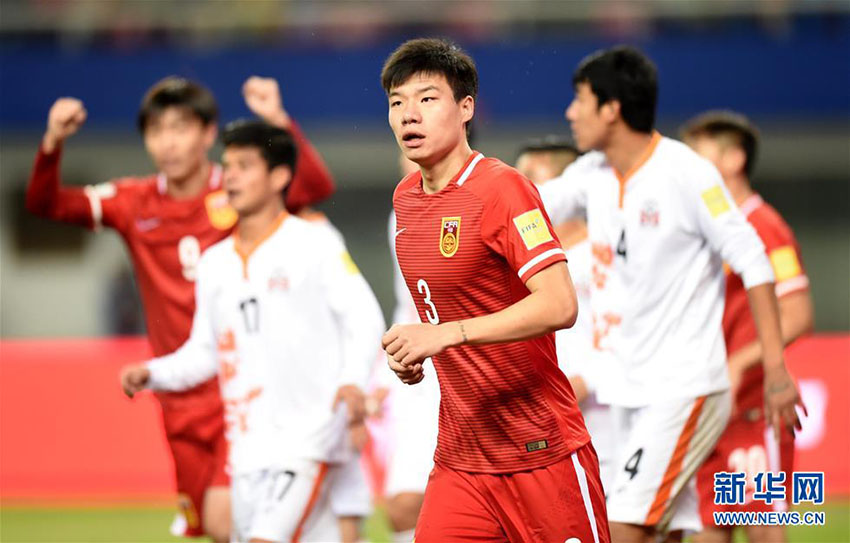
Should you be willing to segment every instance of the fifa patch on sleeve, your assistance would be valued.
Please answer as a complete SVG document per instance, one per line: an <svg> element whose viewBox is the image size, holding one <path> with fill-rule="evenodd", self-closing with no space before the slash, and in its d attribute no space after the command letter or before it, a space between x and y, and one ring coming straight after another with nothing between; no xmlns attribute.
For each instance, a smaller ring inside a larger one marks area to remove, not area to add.
<svg viewBox="0 0 850 543"><path fill-rule="evenodd" d="M714 218L730 210L730 207L723 191L720 186L715 186L703 192L701 196L709 211L710 215Z"/></svg>
<svg viewBox="0 0 850 543"><path fill-rule="evenodd" d="M359 269L348 252L344 251L341 255L341 258L346 271L352 275L356 275L360 273Z"/></svg>
<svg viewBox="0 0 850 543"><path fill-rule="evenodd" d="M769 257L776 279L777 283L797 276L801 274L802 270L794 248L790 246L786 246L775 249L769 253Z"/></svg>
<svg viewBox="0 0 850 543"><path fill-rule="evenodd" d="M554 240L548 228L542 212L537 208L517 216L512 219L527 249L530 250L542 244Z"/></svg>

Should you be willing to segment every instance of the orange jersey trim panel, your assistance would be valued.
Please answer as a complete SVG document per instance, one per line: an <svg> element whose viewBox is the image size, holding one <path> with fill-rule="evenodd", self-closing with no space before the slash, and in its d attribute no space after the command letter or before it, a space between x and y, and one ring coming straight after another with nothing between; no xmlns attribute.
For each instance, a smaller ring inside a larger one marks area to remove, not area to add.
<svg viewBox="0 0 850 543"><path fill-rule="evenodd" d="M618 205L621 210L623 207L625 187L628 180L647 162L654 152L662 137L659 132L654 130L650 143L638 160L625 174L621 174L614 168L612 168L619 182L619 200Z"/></svg>
<svg viewBox="0 0 850 543"><path fill-rule="evenodd" d="M320 469L315 482L309 499L306 507L301 517L293 534L292 543L299 543L305 524L317 502L322 485L326 477L328 469L328 464L324 462L320 464Z"/></svg>
<svg viewBox="0 0 850 543"><path fill-rule="evenodd" d="M654 526L661 520L671 493L673 484L681 472L683 463L695 431L706 400L706 395L697 399L680 435L668 466L644 524L648 526Z"/></svg>
<svg viewBox="0 0 850 543"><path fill-rule="evenodd" d="M248 262L250 257L260 245L264 242L280 227L283 222L289 215L289 213L282 211L259 239L252 244L247 250L243 251L240 247L240 240L238 226L234 234L234 249L241 258L243 266L243 278L248 279Z"/></svg>

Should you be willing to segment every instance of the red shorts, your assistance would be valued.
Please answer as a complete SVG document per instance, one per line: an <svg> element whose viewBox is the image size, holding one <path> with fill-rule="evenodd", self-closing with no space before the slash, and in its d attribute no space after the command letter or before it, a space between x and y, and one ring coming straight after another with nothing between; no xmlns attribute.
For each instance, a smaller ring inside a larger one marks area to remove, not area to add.
<svg viewBox="0 0 850 543"><path fill-rule="evenodd" d="M579 540L583 543L606 543L610 541L604 494L599 475L598 460L592 445L588 443L565 459L543 468L509 474L491 474L462 472L437 465L430 475L414 538L418 543L437 542L488 541L559 542Z"/></svg>
<svg viewBox="0 0 850 543"><path fill-rule="evenodd" d="M183 393L157 393L162 409L164 428L174 461L177 488L179 495L178 504L186 521L185 536L204 536L201 522L201 516L206 490L214 486L229 486L230 480L226 471L227 459L227 444L224 433L223 406L217 379L213 379Z"/></svg>
<svg viewBox="0 0 850 543"><path fill-rule="evenodd" d="M774 437L772 429L765 424L761 409L754 409L733 417L711 453L697 473L697 487L700 517L705 526L715 526L712 513L725 511L734 512L763 512L787 510L788 504L792 495L792 478L794 459L794 436L787 429L783 429L778 444ZM723 472L747 472L747 484L744 504L730 505L715 505L714 473ZM755 475L764 472L785 472L786 501L775 501L770 505L760 500L753 500L754 480Z"/></svg>

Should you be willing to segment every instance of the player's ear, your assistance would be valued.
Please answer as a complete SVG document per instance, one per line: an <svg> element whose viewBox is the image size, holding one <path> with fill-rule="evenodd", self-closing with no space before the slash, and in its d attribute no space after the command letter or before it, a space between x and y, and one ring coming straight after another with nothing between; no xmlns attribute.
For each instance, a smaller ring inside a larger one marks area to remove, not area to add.
<svg viewBox="0 0 850 543"><path fill-rule="evenodd" d="M215 122L211 122L204 127L203 137L204 145L207 150L211 149L217 141L218 133L218 127Z"/></svg>
<svg viewBox="0 0 850 543"><path fill-rule="evenodd" d="M720 158L721 165L721 169L724 173L737 174L744 172L746 160L746 154L742 149L732 146L728 146L723 152Z"/></svg>
<svg viewBox="0 0 850 543"><path fill-rule="evenodd" d="M612 123L621 117L621 103L617 100L610 100L603 104L599 109L601 118L608 123Z"/></svg>
<svg viewBox="0 0 850 543"><path fill-rule="evenodd" d="M274 192L279 192L285 189L291 181L292 177L292 170L289 166L281 165L271 169L270 175Z"/></svg>
<svg viewBox="0 0 850 543"><path fill-rule="evenodd" d="M459 103L461 110L462 118L464 125L473 119L474 114L475 106L475 101L472 96L466 95Z"/></svg>

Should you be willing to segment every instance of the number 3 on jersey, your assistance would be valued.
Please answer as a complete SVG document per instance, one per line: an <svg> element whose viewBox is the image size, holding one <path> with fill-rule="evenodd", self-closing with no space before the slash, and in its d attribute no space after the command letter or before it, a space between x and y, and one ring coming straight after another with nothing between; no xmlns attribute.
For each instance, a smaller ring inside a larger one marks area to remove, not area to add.
<svg viewBox="0 0 850 543"><path fill-rule="evenodd" d="M417 283L417 289L420 294L424 296L424 302L428 307L425 311L426 317L431 324L436 325L440 322L436 307L431 300L431 294L430 289L427 283L424 279L419 279Z"/></svg>

